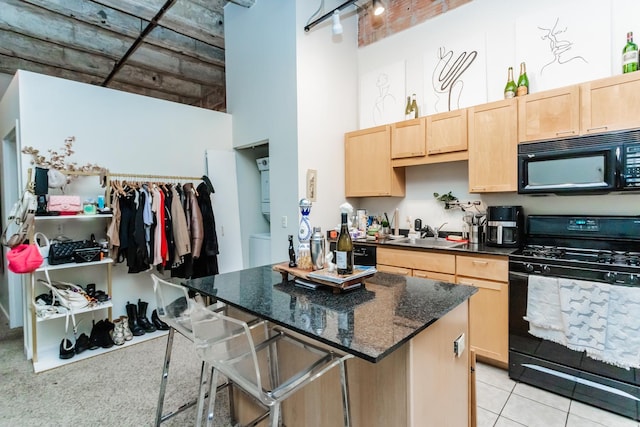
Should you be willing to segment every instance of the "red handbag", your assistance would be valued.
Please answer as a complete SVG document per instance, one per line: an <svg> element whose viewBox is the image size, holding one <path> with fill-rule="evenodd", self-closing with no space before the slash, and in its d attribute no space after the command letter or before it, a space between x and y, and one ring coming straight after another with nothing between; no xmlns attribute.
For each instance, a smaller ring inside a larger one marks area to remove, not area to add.
<svg viewBox="0 0 640 427"><path fill-rule="evenodd" d="M37 244L20 244L11 249L7 253L8 269L13 272L21 274L24 273L31 273L41 266L43 259Z"/></svg>

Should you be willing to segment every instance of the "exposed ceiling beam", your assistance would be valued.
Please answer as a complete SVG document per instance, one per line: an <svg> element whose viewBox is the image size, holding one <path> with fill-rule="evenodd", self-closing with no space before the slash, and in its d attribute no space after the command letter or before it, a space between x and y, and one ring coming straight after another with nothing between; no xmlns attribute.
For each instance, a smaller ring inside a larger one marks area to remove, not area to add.
<svg viewBox="0 0 640 427"><path fill-rule="evenodd" d="M154 16L147 24L140 34L121 58L119 58L112 70L106 78L102 85L105 86L110 82L115 75L122 67L126 62L130 56L134 54L139 47L144 41L145 37L158 25L158 22L171 8L175 4L176 0L167 0Z"/></svg>
<svg viewBox="0 0 640 427"><path fill-rule="evenodd" d="M64 43L68 42L69 37L74 35L72 30L75 26L73 20L78 21L78 26L82 23L97 27L106 31L99 34L101 43L103 37L126 36L123 40L124 44L129 43L137 37L148 21L127 14L86 0L24 0L20 3L16 0L6 0L8 11L11 15L5 17L4 21L16 23L16 13L20 13L23 18L13 30L49 40L53 40L58 36ZM224 49L194 39L161 26L157 26L146 38L145 42L176 52L192 56L196 59L224 67ZM34 20L49 20L51 25L47 25L43 28L30 24L29 14L38 15L34 16ZM86 42L92 46L96 46L96 39L93 37ZM59 16L49 14L45 11L56 12ZM118 49L126 51L126 47Z"/></svg>
<svg viewBox="0 0 640 427"><path fill-rule="evenodd" d="M179 33L224 49L224 20L222 11L209 10L197 4L182 0L160 21L160 25ZM146 0L142 3L134 0L90 0L93 2L113 9L149 20L155 15L164 2L163 0Z"/></svg>

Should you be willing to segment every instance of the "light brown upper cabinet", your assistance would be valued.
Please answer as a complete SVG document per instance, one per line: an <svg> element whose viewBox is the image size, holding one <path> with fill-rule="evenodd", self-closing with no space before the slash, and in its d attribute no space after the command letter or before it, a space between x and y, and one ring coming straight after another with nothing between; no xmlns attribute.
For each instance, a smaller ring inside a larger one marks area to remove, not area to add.
<svg viewBox="0 0 640 427"><path fill-rule="evenodd" d="M468 126L469 142L468 152L469 156L469 189L470 193L517 191L517 147L518 141L517 118L517 99L513 98L469 108Z"/></svg>
<svg viewBox="0 0 640 427"><path fill-rule="evenodd" d="M432 115L426 117L426 128L427 154L430 156L440 154L464 151L468 149L467 126L467 109L456 110Z"/></svg>
<svg viewBox="0 0 640 427"><path fill-rule="evenodd" d="M598 133L640 127L640 72L636 72L588 82L580 85L581 105L581 126L582 134Z"/></svg>
<svg viewBox="0 0 640 427"><path fill-rule="evenodd" d="M446 162L464 160L468 160L467 145L467 109L460 109L393 124L392 145L392 165L397 166L407 166Z"/></svg>
<svg viewBox="0 0 640 427"><path fill-rule="evenodd" d="M424 156L426 152L425 145L425 118L417 118L395 123L391 125L392 132L391 143L391 158L394 159Z"/></svg>
<svg viewBox="0 0 640 427"><path fill-rule="evenodd" d="M592 134L640 127L640 99L637 95L640 91L640 73L630 73L606 78L577 85L540 92L518 98L519 111L518 120L519 142L525 142Z"/></svg>
<svg viewBox="0 0 640 427"><path fill-rule="evenodd" d="M391 196L405 196L405 177L404 168L391 168L391 125L385 125L352 132L345 133L345 197Z"/></svg>
<svg viewBox="0 0 640 427"><path fill-rule="evenodd" d="M580 132L580 93L578 85L574 85L533 94L518 98L518 125L519 141L524 142L563 137L577 136Z"/></svg>

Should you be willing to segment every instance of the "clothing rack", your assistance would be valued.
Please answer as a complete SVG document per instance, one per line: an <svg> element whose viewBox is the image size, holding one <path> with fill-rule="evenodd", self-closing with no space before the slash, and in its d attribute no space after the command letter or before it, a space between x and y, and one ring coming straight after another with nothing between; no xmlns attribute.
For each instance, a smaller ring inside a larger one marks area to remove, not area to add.
<svg viewBox="0 0 640 427"><path fill-rule="evenodd" d="M131 178L142 179L149 180L147 179L166 180L182 180L180 181L188 180L192 180L197 181L202 180L202 176L195 177L193 176L162 175L141 174L119 173L113 173L109 172L108 174L111 179L116 178Z"/></svg>

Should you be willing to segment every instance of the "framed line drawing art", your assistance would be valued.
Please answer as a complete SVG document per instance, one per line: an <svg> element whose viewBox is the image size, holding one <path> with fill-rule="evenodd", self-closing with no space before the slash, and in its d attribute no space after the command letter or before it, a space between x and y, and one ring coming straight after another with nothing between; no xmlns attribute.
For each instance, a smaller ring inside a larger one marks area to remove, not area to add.
<svg viewBox="0 0 640 427"><path fill-rule="evenodd" d="M425 99L423 103L426 109L426 114L431 114L455 110L487 102L486 51L485 34L468 36L463 39L442 39L433 44L424 55L424 87Z"/></svg>
<svg viewBox="0 0 640 427"><path fill-rule="evenodd" d="M406 104L405 91L405 61L400 61L384 67L374 70L363 75L360 79L359 125L361 129L395 122L404 120L404 112Z"/></svg>
<svg viewBox="0 0 640 427"><path fill-rule="evenodd" d="M544 11L519 17L516 23L516 62L514 66L514 73L518 74L521 61L526 63L531 92L537 92L610 76L611 72L611 3L607 0L600 1L588 0L566 0L544 9ZM575 14L576 8L591 11L587 14Z"/></svg>

